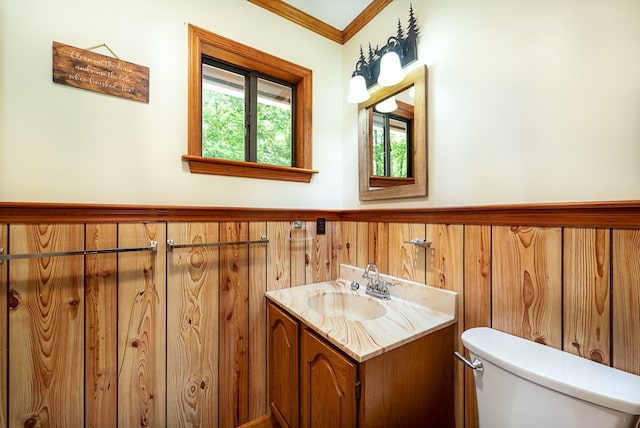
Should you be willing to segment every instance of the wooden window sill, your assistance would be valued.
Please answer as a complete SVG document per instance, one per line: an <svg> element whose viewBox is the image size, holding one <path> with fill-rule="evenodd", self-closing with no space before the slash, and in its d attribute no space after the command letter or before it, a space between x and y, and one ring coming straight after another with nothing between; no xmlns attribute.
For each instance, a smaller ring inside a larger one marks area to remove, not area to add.
<svg viewBox="0 0 640 428"><path fill-rule="evenodd" d="M407 178L394 177L376 176L369 176L369 187L386 187L399 186L411 184L415 184L415 180L413 177Z"/></svg>
<svg viewBox="0 0 640 428"><path fill-rule="evenodd" d="M188 162L191 173L231 176L285 181L302 182L309 183L314 175L319 171L301 168L280 166L247 162L209 158L184 154L181 159Z"/></svg>

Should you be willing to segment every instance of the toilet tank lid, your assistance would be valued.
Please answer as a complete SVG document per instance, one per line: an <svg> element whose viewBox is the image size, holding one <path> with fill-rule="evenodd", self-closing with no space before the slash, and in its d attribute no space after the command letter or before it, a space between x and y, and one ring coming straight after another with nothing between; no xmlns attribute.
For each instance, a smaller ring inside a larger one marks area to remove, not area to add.
<svg viewBox="0 0 640 428"><path fill-rule="evenodd" d="M467 329L461 336L463 344L481 360L486 360L521 377L562 393L605 407L633 415L640 415L640 377L557 349L486 327Z"/></svg>

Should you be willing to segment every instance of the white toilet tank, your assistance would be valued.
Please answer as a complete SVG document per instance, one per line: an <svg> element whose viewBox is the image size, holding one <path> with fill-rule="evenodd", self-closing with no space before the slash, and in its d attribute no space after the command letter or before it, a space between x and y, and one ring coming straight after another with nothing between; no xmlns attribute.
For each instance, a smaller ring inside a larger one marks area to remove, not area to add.
<svg viewBox="0 0 640 428"><path fill-rule="evenodd" d="M467 330L461 336L463 344L470 352L471 360L478 359L482 364L482 370L473 370L476 388L480 428L637 428L640 423L640 377L562 351L489 328L481 327Z"/></svg>

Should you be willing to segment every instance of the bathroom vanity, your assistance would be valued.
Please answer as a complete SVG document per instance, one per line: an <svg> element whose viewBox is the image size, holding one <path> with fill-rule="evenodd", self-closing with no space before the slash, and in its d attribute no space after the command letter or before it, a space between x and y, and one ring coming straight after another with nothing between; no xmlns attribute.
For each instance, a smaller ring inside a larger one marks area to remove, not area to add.
<svg viewBox="0 0 640 428"><path fill-rule="evenodd" d="M342 265L339 280L268 292L269 399L272 412L282 427L365 427L369 428L394 426L453 427L453 377L454 325L456 321L456 293L385 276L382 278L394 284L389 301L365 295L361 269ZM360 282L358 290L351 288L352 282Z"/></svg>

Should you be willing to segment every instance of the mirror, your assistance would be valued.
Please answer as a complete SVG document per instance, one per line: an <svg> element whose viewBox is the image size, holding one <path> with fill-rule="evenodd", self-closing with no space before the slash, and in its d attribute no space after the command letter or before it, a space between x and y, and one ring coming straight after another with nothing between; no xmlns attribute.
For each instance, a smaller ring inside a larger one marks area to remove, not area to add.
<svg viewBox="0 0 640 428"><path fill-rule="evenodd" d="M358 118L359 140L359 188L360 200L374 200L423 196L427 196L427 93L427 69L425 65L409 72L403 81L394 86L379 88L366 102L359 104Z"/></svg>

